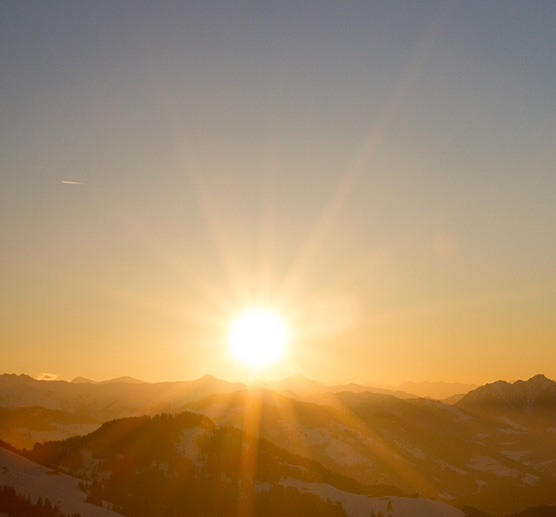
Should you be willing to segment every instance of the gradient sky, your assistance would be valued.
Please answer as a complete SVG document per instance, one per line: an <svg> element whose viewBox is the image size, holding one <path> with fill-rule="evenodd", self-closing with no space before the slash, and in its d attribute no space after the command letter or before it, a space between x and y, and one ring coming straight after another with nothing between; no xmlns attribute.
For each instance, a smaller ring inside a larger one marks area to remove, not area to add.
<svg viewBox="0 0 556 517"><path fill-rule="evenodd" d="M190 379L209 373L221 378L246 380L246 373L229 362L225 336L233 317L252 304L274 307L288 320L292 335L286 362L260 375L275 378L299 372L326 382L351 381L392 385L407 380L488 382L529 377L540 372L556 379L556 3L552 1L216 2L109 2L7 1L0 3L1 127L0 152L0 332L3 371L34 375L47 371L67 380L79 375L101 380L126 374L150 381Z"/></svg>

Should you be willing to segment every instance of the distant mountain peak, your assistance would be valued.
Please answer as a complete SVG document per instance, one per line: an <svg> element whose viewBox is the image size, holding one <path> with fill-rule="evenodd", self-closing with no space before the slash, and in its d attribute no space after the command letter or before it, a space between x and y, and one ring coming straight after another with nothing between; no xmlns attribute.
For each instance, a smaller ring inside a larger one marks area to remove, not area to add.
<svg viewBox="0 0 556 517"><path fill-rule="evenodd" d="M73 379L71 382L72 383L102 384L121 383L136 384L140 384L144 383L144 381L128 376L123 376L115 378L102 381L96 381L80 376Z"/></svg>
<svg viewBox="0 0 556 517"><path fill-rule="evenodd" d="M286 377L286 379L299 380L309 380L313 381L305 375L301 373L297 373L288 377ZM319 381L314 381L317 382Z"/></svg>
<svg viewBox="0 0 556 517"><path fill-rule="evenodd" d="M556 382L548 378L543 374L537 374L529 379L529 380L524 382L532 384L540 385L551 385L556 384ZM523 382L523 381L516 381L519 382Z"/></svg>
<svg viewBox="0 0 556 517"><path fill-rule="evenodd" d="M211 382L218 381L220 380L210 374L206 374L196 380L198 381Z"/></svg>
<svg viewBox="0 0 556 517"><path fill-rule="evenodd" d="M526 408L530 410L541 405L552 404L556 404L556 382L539 373L527 380L520 380L510 383L500 380L480 387L470 392L461 399L457 404L468 408L472 407L489 406L502 406L510 408Z"/></svg>
<svg viewBox="0 0 556 517"><path fill-rule="evenodd" d="M77 377L72 380L71 379L71 383L81 383L98 384L98 382L84 377Z"/></svg>
<svg viewBox="0 0 556 517"><path fill-rule="evenodd" d="M103 384L116 383L142 384L146 382L129 376L122 376L117 378L106 380L107 381L102 381Z"/></svg>
<svg viewBox="0 0 556 517"><path fill-rule="evenodd" d="M0 376L0 381L4 384L9 384L13 385L18 384L29 384L34 383L39 381L30 376L25 374L10 374L6 373L1 375Z"/></svg>
<svg viewBox="0 0 556 517"><path fill-rule="evenodd" d="M284 378L279 382L287 386L300 386L322 389L326 386L320 382L310 378L300 373Z"/></svg>

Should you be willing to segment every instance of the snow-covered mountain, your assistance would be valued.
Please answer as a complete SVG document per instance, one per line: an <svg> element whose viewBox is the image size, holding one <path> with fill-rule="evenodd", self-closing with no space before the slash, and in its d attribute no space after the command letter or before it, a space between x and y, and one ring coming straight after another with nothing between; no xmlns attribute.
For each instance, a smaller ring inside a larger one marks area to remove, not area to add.
<svg viewBox="0 0 556 517"><path fill-rule="evenodd" d="M493 513L512 512L534 504L556 503L554 488L556 481L556 412L540 425L526 426L509 417L494 418L429 399L402 400L391 396L368 393L341 393L327 395L328 406L289 398L267 390L251 390L223 395L215 395L187 405L188 410L207 415L218 424L246 429L255 425L260 435L279 446L318 460L326 467L362 482L397 486L406 493L417 493L425 497L440 498L458 506L471 505ZM507 498L508 491L516 494L516 498Z"/></svg>
<svg viewBox="0 0 556 517"><path fill-rule="evenodd" d="M263 388L228 383L208 376L186 383L134 384L122 382L102 384L37 381L25 376L0 376L0 437L15 445L25 438L27 447L34 436L46 440L87 433L100 425L87 429L78 427L87 424L90 415L111 415L115 418L144 414L192 412L210 419L216 427L230 428L257 435L286 452L317 461L324 468L365 485L388 487L389 493L412 494L443 500L455 506L471 505L493 514L511 513L536 504L556 504L556 413L555 382L541 375L511 384L501 381L475 389L453 404L423 398L403 399L391 395L352 391L328 392L314 381L298 376L288 382L308 388L305 394L318 387L321 391L308 395L294 395L291 390L278 392ZM29 407L32 401L40 401L65 410ZM28 401L27 408L1 407L14 402Z"/></svg>
<svg viewBox="0 0 556 517"><path fill-rule="evenodd" d="M556 382L547 378L543 375L539 374L526 381L521 380L511 383L499 381L479 387L465 395L457 404L460 407L476 410L487 409L491 411L510 410L526 410L531 411L556 407Z"/></svg>
<svg viewBox="0 0 556 517"><path fill-rule="evenodd" d="M65 441L36 446L30 456L42 463L71 472L87 480L89 497L107 500L126 515L139 516L169 515L220 516L248 515L266 517L289 515L320 515L324 517L368 517L373 512L394 517L464 517L462 511L442 501L403 497L398 488L381 485L366 485L329 470L314 460L287 451L260 437L229 426L219 427L207 417L190 413L183 413L173 416L166 415L121 419L107 423L90 435Z"/></svg>

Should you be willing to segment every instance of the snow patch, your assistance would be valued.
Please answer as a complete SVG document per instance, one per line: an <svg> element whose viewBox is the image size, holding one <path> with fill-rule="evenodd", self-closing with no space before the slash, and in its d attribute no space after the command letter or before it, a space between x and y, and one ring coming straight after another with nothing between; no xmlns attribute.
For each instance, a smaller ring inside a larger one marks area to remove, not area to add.
<svg viewBox="0 0 556 517"><path fill-rule="evenodd" d="M478 487L476 493L479 494L484 486L487 485L487 482L479 479L474 480L476 481Z"/></svg>
<svg viewBox="0 0 556 517"><path fill-rule="evenodd" d="M447 469L462 475L467 475L468 471L461 469L447 463L446 461L442 460L434 459L433 461L438 464L440 465L442 470L446 470Z"/></svg>
<svg viewBox="0 0 556 517"><path fill-rule="evenodd" d="M442 403L442 402L434 400L426 400L426 402L422 402L426 405L435 409L449 413L457 418L458 421L463 421L470 420L472 417L458 408L454 406Z"/></svg>
<svg viewBox="0 0 556 517"><path fill-rule="evenodd" d="M202 409L196 409L188 408L187 411L192 413L205 415L217 424L222 425L226 424L234 417L238 414L242 414L245 408L241 407L230 407L228 403L224 402L215 402Z"/></svg>
<svg viewBox="0 0 556 517"><path fill-rule="evenodd" d="M378 498L344 492L329 485L320 483L311 483L288 478L279 483L283 486L296 488L301 492L312 493L324 500L330 499L333 503L339 502L350 517L368 517L373 510L377 515L380 510L384 516L389 515L393 517L464 517L464 513L459 509L441 501L427 499L396 497L395 496Z"/></svg>
<svg viewBox="0 0 556 517"><path fill-rule="evenodd" d="M424 453L421 448L416 447L414 447L410 449L409 448L409 452L416 457L420 459L426 459L426 457Z"/></svg>
<svg viewBox="0 0 556 517"><path fill-rule="evenodd" d="M523 482L529 485L535 485L539 482L539 477L529 473L526 473L521 479Z"/></svg>
<svg viewBox="0 0 556 517"><path fill-rule="evenodd" d="M183 430L181 438L176 447L177 452L192 461L195 465L199 466L202 465L202 461L200 461L198 457L199 447L197 443L199 437L207 434L207 430L200 428L191 428Z"/></svg>
<svg viewBox="0 0 556 517"><path fill-rule="evenodd" d="M351 445L335 437L340 434L346 435L347 429L336 428L335 432L327 429L317 429L284 424L279 431L271 428L267 434L278 443L283 442L285 438L289 444L294 444L305 455L310 456L314 450L320 451L330 460L338 465L349 466L369 464L368 459L357 452L353 444L360 446L364 441L369 442L362 435L360 441L355 431L349 430L353 437Z"/></svg>
<svg viewBox="0 0 556 517"><path fill-rule="evenodd" d="M527 428L524 427L518 424L506 416L500 416L497 418L512 428L513 430L521 432L528 432Z"/></svg>
<svg viewBox="0 0 556 517"><path fill-rule="evenodd" d="M362 458L358 455L354 453L353 448L349 445L340 441L334 440L329 443L326 449L326 455L335 459L337 463L340 463L345 466L354 465L360 464Z"/></svg>
<svg viewBox="0 0 556 517"><path fill-rule="evenodd" d="M528 454L528 452L526 451L517 451L505 450L503 451L499 451L499 453L515 461L520 461L523 457L524 456Z"/></svg>
<svg viewBox="0 0 556 517"><path fill-rule="evenodd" d="M464 466L466 466L474 470L480 470L500 477L507 476L512 476L514 477L518 475L518 471L509 468L490 456L476 455L471 458L471 460Z"/></svg>

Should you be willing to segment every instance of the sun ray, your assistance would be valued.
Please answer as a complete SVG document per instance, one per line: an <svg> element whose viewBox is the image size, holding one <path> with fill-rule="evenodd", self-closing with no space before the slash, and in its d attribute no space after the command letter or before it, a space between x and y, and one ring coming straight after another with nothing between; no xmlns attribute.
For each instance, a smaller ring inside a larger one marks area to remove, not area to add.
<svg viewBox="0 0 556 517"><path fill-rule="evenodd" d="M243 437L239 469L239 482L238 517L250 517L253 513L257 467L259 443L260 437L261 413L263 401L261 396L255 391L249 390L243 392L245 397L243 419Z"/></svg>
<svg viewBox="0 0 556 517"><path fill-rule="evenodd" d="M153 77L163 111L170 129L174 136L176 150L184 171L193 189L197 203L210 234L217 257L221 264L227 280L235 296L239 299L245 299L248 294L248 287L246 271L241 265L231 243L222 218L218 211L218 205L212 195L202 174L203 168L195 150L189 143L189 139L183 121L177 115L178 111L174 109L166 85L162 84L161 75L154 73ZM153 67L157 66L152 62Z"/></svg>
<svg viewBox="0 0 556 517"><path fill-rule="evenodd" d="M330 402L332 406L340 410L344 422L351 428L362 431L367 437L365 447L370 452L369 457L373 455L377 458L393 472L397 475L413 490L423 496L434 496L437 492L436 487L424 476L415 468L403 459L394 448L385 441L366 423L357 415L337 398L333 396Z"/></svg>
<svg viewBox="0 0 556 517"><path fill-rule="evenodd" d="M422 68L434 44L443 35L449 16L454 8L455 2L451 2L433 19L423 37L412 58L394 86L390 95L384 103L361 146L340 178L335 189L330 197L321 214L300 250L285 278L281 287L281 297L288 300L313 262L333 223L369 164L382 134L391 123L399 111L412 86L416 83Z"/></svg>

